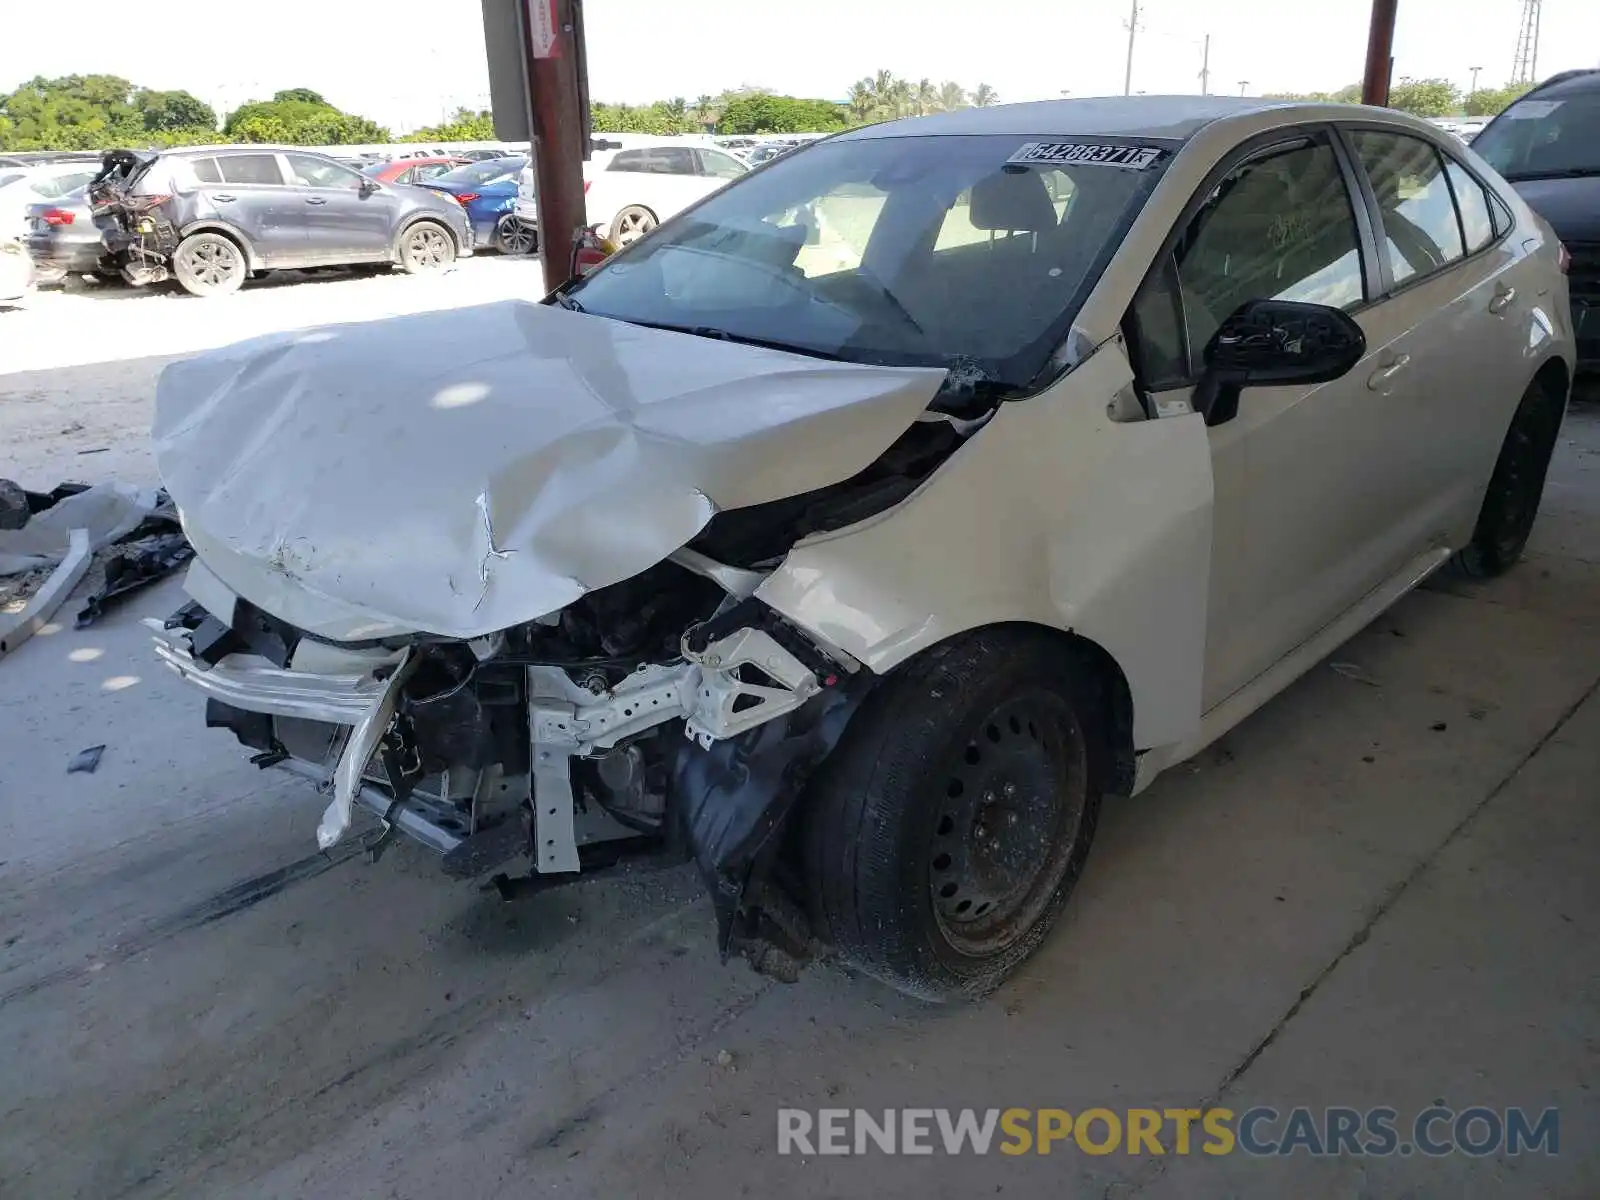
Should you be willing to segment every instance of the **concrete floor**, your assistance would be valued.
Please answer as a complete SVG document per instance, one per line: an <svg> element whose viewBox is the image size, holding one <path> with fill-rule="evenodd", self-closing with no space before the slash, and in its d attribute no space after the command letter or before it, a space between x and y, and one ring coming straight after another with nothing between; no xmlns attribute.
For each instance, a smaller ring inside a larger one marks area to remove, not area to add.
<svg viewBox="0 0 1600 1200"><path fill-rule="evenodd" d="M716 962L710 907L689 870L581 885L512 907L441 877L425 853L401 846L373 867L343 848L331 860L312 853L320 802L303 784L249 768L227 734L203 730L199 700L155 666L136 620L177 606L170 582L89 631L41 634L0 667L0 1197L80 1197L919 1196L1289 1197L1594 1197L1600 1188L1600 587L1600 415L1569 417L1528 562L1488 587L1431 587L1410 597L1209 752L1134 800L1110 805L1086 875L1060 928L1016 980L980 1007L929 1009L823 966L787 987ZM1049 1157L820 1158L776 1155L778 1107L991 1107L1390 1106L1407 1115L1434 1103L1560 1109L1560 1156L1334 1159L1089 1156L1067 1144ZM73 753L106 743L97 774L64 774Z"/></svg>

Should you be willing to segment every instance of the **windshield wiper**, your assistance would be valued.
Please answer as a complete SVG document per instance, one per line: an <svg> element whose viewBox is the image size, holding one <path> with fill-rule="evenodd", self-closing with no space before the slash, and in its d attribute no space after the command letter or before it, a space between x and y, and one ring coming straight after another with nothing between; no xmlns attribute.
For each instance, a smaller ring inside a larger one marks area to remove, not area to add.
<svg viewBox="0 0 1600 1200"><path fill-rule="evenodd" d="M1513 182L1563 178L1575 178L1600 176L1600 167L1572 167L1557 169L1509 173L1503 177L1509 182Z"/></svg>
<svg viewBox="0 0 1600 1200"><path fill-rule="evenodd" d="M738 334L710 325L687 326L646 321L627 318L616 318L639 326L687 334L708 339L761 347L833 361L847 361L838 355L781 341Z"/></svg>

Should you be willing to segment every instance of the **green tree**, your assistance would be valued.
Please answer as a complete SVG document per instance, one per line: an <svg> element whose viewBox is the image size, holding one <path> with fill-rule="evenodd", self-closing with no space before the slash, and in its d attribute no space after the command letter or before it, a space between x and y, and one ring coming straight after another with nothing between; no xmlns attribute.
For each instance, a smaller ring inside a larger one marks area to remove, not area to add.
<svg viewBox="0 0 1600 1200"><path fill-rule="evenodd" d="M342 111L326 103L298 98L280 99L275 97L272 101L254 101L245 104L228 115L222 132L235 141L256 143L271 142L301 145L333 145L389 142L389 131L364 117ZM279 97L290 94L279 92Z"/></svg>
<svg viewBox="0 0 1600 1200"><path fill-rule="evenodd" d="M64 76L53 79L36 77L0 98L0 114L6 117L9 129L4 146L13 149L91 149L146 141L143 119L132 103L133 85L120 77L106 75Z"/></svg>
<svg viewBox="0 0 1600 1200"><path fill-rule="evenodd" d="M847 106L853 119L860 124L871 120L877 108L878 102L873 86L873 81L869 78L863 78L852 85L847 102Z"/></svg>
<svg viewBox="0 0 1600 1200"><path fill-rule="evenodd" d="M718 124L720 133L749 134L775 132L823 132L841 128L846 122L845 111L839 106L824 100L811 100L767 94L753 94L732 99L724 109Z"/></svg>
<svg viewBox="0 0 1600 1200"><path fill-rule="evenodd" d="M978 107L986 107L995 105L999 103L999 96L991 86L981 82L972 94L972 103Z"/></svg>
<svg viewBox="0 0 1600 1200"><path fill-rule="evenodd" d="M274 94L273 100L277 102L296 101L312 104L322 107L332 107L326 99L317 92L308 88L292 88L279 91Z"/></svg>
<svg viewBox="0 0 1600 1200"><path fill-rule="evenodd" d="M133 94L133 105L141 114L144 127L148 132L161 133L205 129L215 134L218 123L216 114L212 108L185 90L159 91L141 88Z"/></svg>
<svg viewBox="0 0 1600 1200"><path fill-rule="evenodd" d="M1435 78L1419 80L1404 76L1397 84L1391 87L1388 107L1422 117L1442 117L1460 112L1462 96L1456 85L1447 80Z"/></svg>
<svg viewBox="0 0 1600 1200"><path fill-rule="evenodd" d="M916 85L913 92L913 107L918 116L925 115L938 110L939 104L939 91L929 78L923 78Z"/></svg>
<svg viewBox="0 0 1600 1200"><path fill-rule="evenodd" d="M1464 102L1466 115L1475 116L1495 116L1528 91L1531 85L1525 84L1509 84L1500 88L1481 88L1467 95Z"/></svg>
<svg viewBox="0 0 1600 1200"><path fill-rule="evenodd" d="M451 117L437 126L424 127L404 136L401 140L409 142L451 142L492 141L496 138L492 115L489 111L474 112L464 107L458 107Z"/></svg>
<svg viewBox="0 0 1600 1200"><path fill-rule="evenodd" d="M939 87L938 106L945 111L955 111L969 106L968 94L965 88L955 81L947 81Z"/></svg>

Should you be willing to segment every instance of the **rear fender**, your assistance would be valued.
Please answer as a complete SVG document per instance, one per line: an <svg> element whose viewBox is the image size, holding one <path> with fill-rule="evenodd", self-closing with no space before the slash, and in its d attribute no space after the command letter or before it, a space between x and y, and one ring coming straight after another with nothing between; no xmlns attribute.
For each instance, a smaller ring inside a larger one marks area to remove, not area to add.
<svg viewBox="0 0 1600 1200"><path fill-rule="evenodd" d="M1124 422L1111 417L1126 406L1133 377L1120 343L1109 343L1043 393L1007 404L902 504L858 525L800 541L755 594L825 645L841 649L877 672L886 672L923 650L964 631L993 624L1028 622L1075 633L1104 647L1122 669L1132 697L1136 749L1184 741L1199 729L1206 635L1213 506L1210 448L1203 419L1196 414Z"/></svg>
<svg viewBox="0 0 1600 1200"><path fill-rule="evenodd" d="M247 266L252 271L262 269L261 259L251 241L238 227L227 221L215 218L204 218L185 225L179 230L180 240L196 233L211 232L222 234L234 241L244 250Z"/></svg>

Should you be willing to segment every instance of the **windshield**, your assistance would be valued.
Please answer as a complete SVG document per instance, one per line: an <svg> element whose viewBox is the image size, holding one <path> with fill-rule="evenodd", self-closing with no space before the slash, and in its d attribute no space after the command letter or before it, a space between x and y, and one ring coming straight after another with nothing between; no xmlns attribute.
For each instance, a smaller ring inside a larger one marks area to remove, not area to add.
<svg viewBox="0 0 1600 1200"><path fill-rule="evenodd" d="M1529 98L1518 101L1472 142L1473 149L1509 180L1600 174L1600 90L1554 99Z"/></svg>
<svg viewBox="0 0 1600 1200"><path fill-rule="evenodd" d="M1017 389L1029 385L1064 338L1072 319L1165 164L1166 155L1095 144L1132 158L1143 170L1103 163L1008 163L1036 138L985 135L854 139L822 142L727 186L572 286L565 295L585 311L626 321L776 346L848 361L951 368L951 387Z"/></svg>
<svg viewBox="0 0 1600 1200"><path fill-rule="evenodd" d="M525 160L519 157L509 157L476 162L455 168L436 177L434 182L447 184L480 187L514 178L523 168Z"/></svg>

